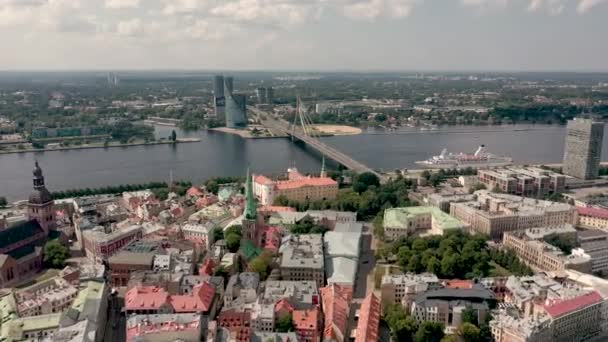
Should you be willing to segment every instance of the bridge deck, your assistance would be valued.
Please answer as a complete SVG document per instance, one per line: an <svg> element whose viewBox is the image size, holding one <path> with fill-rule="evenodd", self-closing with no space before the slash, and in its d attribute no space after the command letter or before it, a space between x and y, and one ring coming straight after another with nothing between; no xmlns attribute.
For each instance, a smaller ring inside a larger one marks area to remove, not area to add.
<svg viewBox="0 0 608 342"><path fill-rule="evenodd" d="M262 111L256 108L251 107L248 109L257 114L261 121L264 125L277 133L286 134L304 142L324 155L347 168L357 173L370 172L380 177L378 173L369 167L357 161L351 157L345 154L313 137L307 135L299 128L297 128L292 132L290 124L283 120L274 119L271 114ZM263 114L264 119L261 118Z"/></svg>

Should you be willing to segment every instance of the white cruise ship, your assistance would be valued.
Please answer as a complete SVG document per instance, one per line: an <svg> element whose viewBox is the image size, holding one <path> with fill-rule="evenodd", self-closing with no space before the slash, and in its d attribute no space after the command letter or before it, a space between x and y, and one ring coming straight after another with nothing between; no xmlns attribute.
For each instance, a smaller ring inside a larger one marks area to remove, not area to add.
<svg viewBox="0 0 608 342"><path fill-rule="evenodd" d="M490 153L485 150L485 146L481 145L474 154L459 153L459 154L450 153L445 149L438 155L423 161L416 162L416 164L423 166L426 168L456 168L460 169L469 167L473 168L496 167L511 165L512 163L512 159L508 157L498 156Z"/></svg>

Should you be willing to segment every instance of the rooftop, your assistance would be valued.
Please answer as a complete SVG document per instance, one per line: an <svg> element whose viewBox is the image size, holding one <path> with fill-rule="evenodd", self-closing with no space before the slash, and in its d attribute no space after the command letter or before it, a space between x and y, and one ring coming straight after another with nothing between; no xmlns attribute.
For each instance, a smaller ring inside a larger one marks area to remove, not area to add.
<svg viewBox="0 0 608 342"><path fill-rule="evenodd" d="M369 293L364 300L359 311L360 312L357 327L355 342L378 341L379 339L379 325L381 314L381 307L379 298L372 293Z"/></svg>
<svg viewBox="0 0 608 342"><path fill-rule="evenodd" d="M279 252L282 255L280 265L283 268L302 268L323 269L324 265L323 246L322 234L303 234L301 235L288 235L283 238Z"/></svg>
<svg viewBox="0 0 608 342"><path fill-rule="evenodd" d="M150 265L150 268L153 264L155 253L140 253L124 251L121 251L116 254L110 257L108 261L110 265L115 264L143 265Z"/></svg>
<svg viewBox="0 0 608 342"><path fill-rule="evenodd" d="M552 318L556 318L567 314L587 307L594 304L600 304L603 300L601 296L598 292L594 291L574 298L558 301L545 305L544 307L546 311Z"/></svg>
<svg viewBox="0 0 608 342"><path fill-rule="evenodd" d="M323 333L324 340L331 340L335 338L336 334L343 336L347 336L347 328L349 316L350 304L353 292L352 287L348 286L344 286L333 284L331 284L321 289L322 303L325 319L325 327Z"/></svg>
<svg viewBox="0 0 608 342"><path fill-rule="evenodd" d="M591 207L577 207L576 209L579 215L584 216L589 216L604 219L608 219L608 209L597 208Z"/></svg>
<svg viewBox="0 0 608 342"><path fill-rule="evenodd" d="M384 217L384 227L407 229L408 227L408 222L415 219L419 215L432 215L433 225L439 226L441 230L458 229L462 229L465 225L460 221L437 208L428 206L417 206L413 207L395 208L385 210Z"/></svg>

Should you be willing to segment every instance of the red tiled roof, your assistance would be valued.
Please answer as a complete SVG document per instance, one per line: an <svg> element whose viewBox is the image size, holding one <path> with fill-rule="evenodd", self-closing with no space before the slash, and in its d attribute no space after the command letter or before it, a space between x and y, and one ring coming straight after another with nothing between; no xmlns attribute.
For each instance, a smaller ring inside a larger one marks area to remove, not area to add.
<svg viewBox="0 0 608 342"><path fill-rule="evenodd" d="M264 249L268 249L273 251L277 251L280 246L282 234L282 228L273 226L268 226L263 229L262 234L265 234L265 239L266 243L265 244Z"/></svg>
<svg viewBox="0 0 608 342"><path fill-rule="evenodd" d="M381 312L380 301L373 293L370 293L364 300L361 306L358 324L357 326L355 342L378 341L379 325Z"/></svg>
<svg viewBox="0 0 608 342"><path fill-rule="evenodd" d="M216 288L207 282L203 282L195 286L191 295L176 295L170 296L170 302L173 308L176 313L182 313L195 312L200 313L209 311L213 302Z"/></svg>
<svg viewBox="0 0 608 342"><path fill-rule="evenodd" d="M452 280L447 280L444 284L446 288L457 289L469 289L473 288L473 281L469 280L463 280L456 279Z"/></svg>
<svg viewBox="0 0 608 342"><path fill-rule="evenodd" d="M276 186L278 190L293 189L305 187L328 186L337 185L337 182L331 178L327 177L303 177L296 180L292 180L284 181L277 182Z"/></svg>
<svg viewBox="0 0 608 342"><path fill-rule="evenodd" d="M579 215L585 216L598 217L596 218L608 219L608 210L606 209L597 208L591 207L576 207L577 211Z"/></svg>
<svg viewBox="0 0 608 342"><path fill-rule="evenodd" d="M127 291L125 298L126 305L125 306L127 311L134 310L157 310L168 301L169 294L162 288L154 286L136 286Z"/></svg>
<svg viewBox="0 0 608 342"><path fill-rule="evenodd" d="M294 311L294 307L285 299L281 299L275 304L275 308L274 309L275 313L278 313L284 310L285 310L289 312L293 312Z"/></svg>
<svg viewBox="0 0 608 342"><path fill-rule="evenodd" d="M275 206L267 205L265 206L259 207L258 210L260 212L296 212L296 209L292 207L284 206Z"/></svg>
<svg viewBox="0 0 608 342"><path fill-rule="evenodd" d="M272 185L274 182L269 178L265 176L261 175L255 175L253 179L254 182L263 185Z"/></svg>
<svg viewBox="0 0 608 342"><path fill-rule="evenodd" d="M293 321L295 326L296 330L304 330L309 331L311 330L318 331L319 327L319 315L318 308L317 307L307 310L294 310L292 314Z"/></svg>
<svg viewBox="0 0 608 342"><path fill-rule="evenodd" d="M323 309L325 316L325 326L323 334L324 339L330 340L334 339L337 332L343 337L347 335L347 326L349 314L349 304L352 299L353 287L334 284L332 284L320 289L322 300Z"/></svg>
<svg viewBox="0 0 608 342"><path fill-rule="evenodd" d="M561 301L544 306L545 310L552 318L556 318L561 316L583 308L593 304L599 303L603 300L601 296L598 292L594 291L593 292L577 297L570 299Z"/></svg>
<svg viewBox="0 0 608 342"><path fill-rule="evenodd" d="M187 195L191 197L199 197L204 195L204 193L200 188L193 186L187 190Z"/></svg>
<svg viewBox="0 0 608 342"><path fill-rule="evenodd" d="M213 274L214 269L215 265L214 261L210 258L208 259L207 259L201 268L199 272L199 273L212 276Z"/></svg>
<svg viewBox="0 0 608 342"><path fill-rule="evenodd" d="M184 323L177 323L173 321L158 323L147 323L135 325L127 329L126 337L126 341L129 342L136 340L136 338L142 336L166 333L173 332L177 332L194 330L195 331L199 330L200 320L198 319L190 322Z"/></svg>

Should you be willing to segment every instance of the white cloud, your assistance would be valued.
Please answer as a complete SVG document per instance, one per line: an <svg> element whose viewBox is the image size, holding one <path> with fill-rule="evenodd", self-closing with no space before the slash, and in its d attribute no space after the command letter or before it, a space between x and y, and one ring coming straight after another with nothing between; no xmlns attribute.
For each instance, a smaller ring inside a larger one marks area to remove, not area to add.
<svg viewBox="0 0 608 342"><path fill-rule="evenodd" d="M210 1L198 0L163 0L162 13L166 15L184 14L188 14L200 11L207 8Z"/></svg>
<svg viewBox="0 0 608 342"><path fill-rule="evenodd" d="M528 11L533 12L542 11L546 11L552 15L558 15L562 13L565 8L565 0L530 0L530 3L528 7Z"/></svg>
<svg viewBox="0 0 608 342"><path fill-rule="evenodd" d="M123 36L131 37L140 35L144 33L144 26L142 22L139 18L136 18L128 20L119 22L117 25L116 31L118 35Z"/></svg>
<svg viewBox="0 0 608 342"><path fill-rule="evenodd" d="M422 2L419 0L352 0L350 1L346 1L338 6L344 15L352 19L359 19L372 21L380 17L401 18L409 16L415 6Z"/></svg>
<svg viewBox="0 0 608 342"><path fill-rule="evenodd" d="M105 7L109 9L133 9L138 8L140 4L140 0L106 0L105 3Z"/></svg>
<svg viewBox="0 0 608 342"><path fill-rule="evenodd" d="M587 12L594 7L595 7L606 2L605 0L581 0L578 5L577 8L577 12L582 14Z"/></svg>

